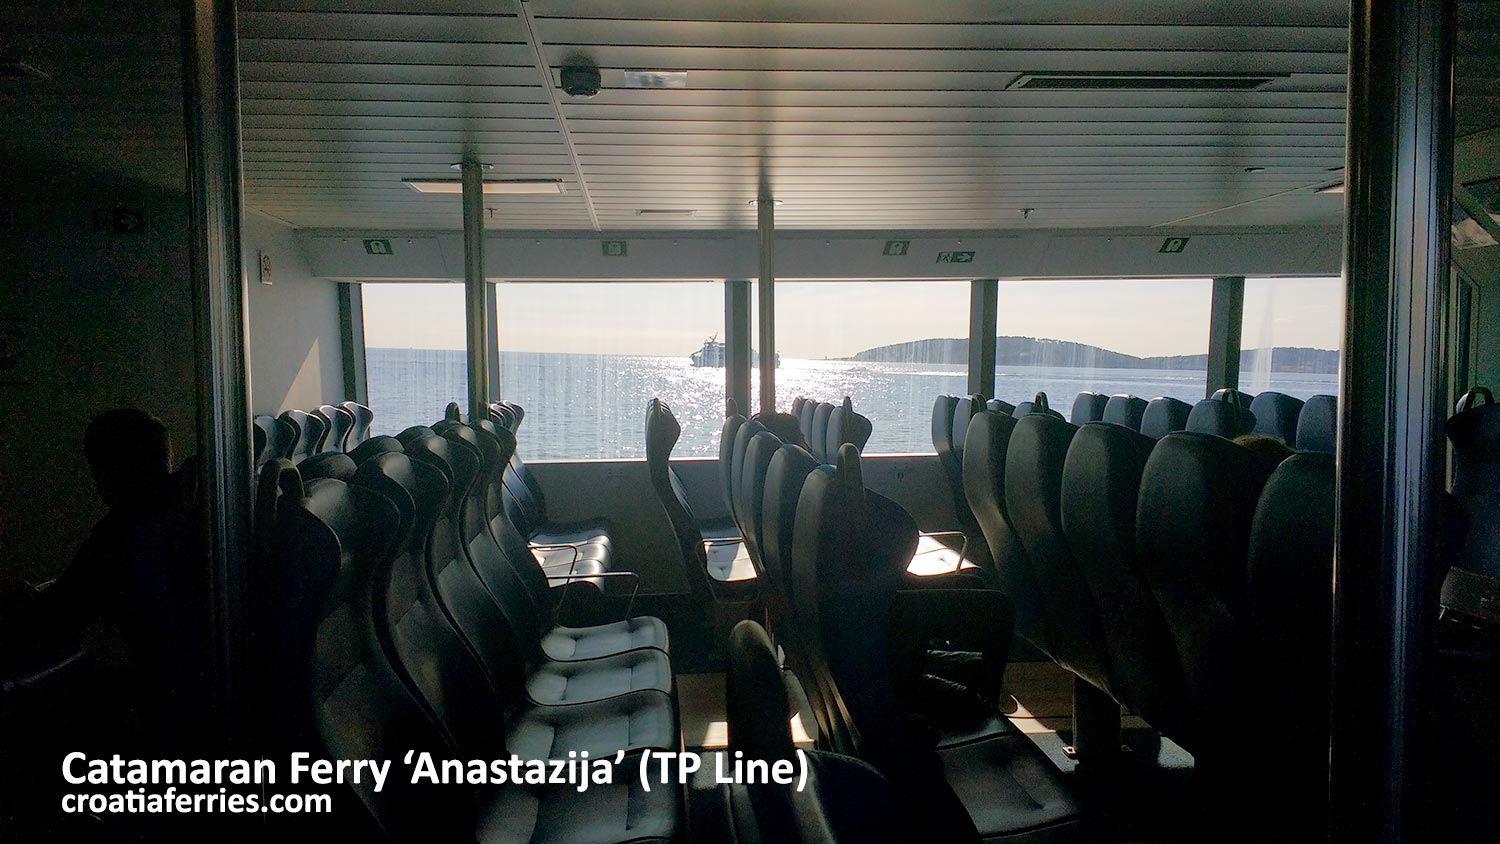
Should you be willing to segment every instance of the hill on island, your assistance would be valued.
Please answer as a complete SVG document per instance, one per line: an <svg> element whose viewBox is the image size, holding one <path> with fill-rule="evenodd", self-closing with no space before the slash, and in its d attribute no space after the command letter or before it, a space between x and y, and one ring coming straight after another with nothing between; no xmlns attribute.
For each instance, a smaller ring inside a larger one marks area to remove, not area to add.
<svg viewBox="0 0 1500 844"><path fill-rule="evenodd" d="M1139 357L1085 344L1054 339L1012 336L996 337L996 358L998 366L1029 366L1174 370L1203 370L1207 364L1207 354L1148 357ZM857 361L962 364L967 362L968 344L967 338L930 338L866 349L848 359ZM1338 372L1339 356L1338 351L1299 347L1277 347L1271 350L1271 371L1331 374ZM1241 350L1241 368L1249 368L1256 354L1264 350Z"/></svg>

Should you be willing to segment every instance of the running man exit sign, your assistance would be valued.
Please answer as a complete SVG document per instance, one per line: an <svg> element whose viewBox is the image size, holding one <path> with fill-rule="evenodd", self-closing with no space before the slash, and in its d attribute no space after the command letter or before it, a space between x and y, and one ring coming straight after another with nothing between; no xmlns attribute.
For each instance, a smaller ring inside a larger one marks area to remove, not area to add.
<svg viewBox="0 0 1500 844"><path fill-rule="evenodd" d="M394 254L389 239L363 239L364 250L370 255L378 255L385 256Z"/></svg>
<svg viewBox="0 0 1500 844"><path fill-rule="evenodd" d="M1166 238L1159 249L1159 253L1172 254L1182 253L1189 241L1189 237L1176 237L1172 238Z"/></svg>

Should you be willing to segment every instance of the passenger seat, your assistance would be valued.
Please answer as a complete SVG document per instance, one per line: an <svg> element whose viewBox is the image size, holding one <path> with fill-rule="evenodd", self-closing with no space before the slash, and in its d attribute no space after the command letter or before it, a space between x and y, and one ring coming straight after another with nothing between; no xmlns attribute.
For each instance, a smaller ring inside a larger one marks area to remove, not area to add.
<svg viewBox="0 0 1500 844"><path fill-rule="evenodd" d="M1254 432L1277 437L1289 447L1296 448L1297 427L1300 414L1304 406L1304 401L1276 391L1266 391L1256 396L1248 408L1255 418Z"/></svg>
<svg viewBox="0 0 1500 844"><path fill-rule="evenodd" d="M1109 398L1101 421L1122 426L1135 431L1141 430L1143 420L1148 404L1145 400L1133 395L1117 394Z"/></svg>
<svg viewBox="0 0 1500 844"><path fill-rule="evenodd" d="M1096 392L1080 392L1076 397L1070 413L1069 420L1075 426L1102 420L1108 402L1110 397Z"/></svg>
<svg viewBox="0 0 1500 844"><path fill-rule="evenodd" d="M1187 419L1186 431L1207 434L1229 439L1251 432L1255 427L1256 419L1246 406L1243 396L1235 390L1227 388L1215 392L1213 396L1194 405Z"/></svg>
<svg viewBox="0 0 1500 844"><path fill-rule="evenodd" d="M1336 396L1326 395L1316 395L1309 398L1304 404L1298 418L1296 440L1297 450L1331 454L1335 453L1337 441L1338 411L1338 402Z"/></svg>
<svg viewBox="0 0 1500 844"><path fill-rule="evenodd" d="M1185 430L1192 407L1185 402L1169 397L1156 397L1149 402L1143 414L1139 431L1153 439L1158 440L1170 433Z"/></svg>

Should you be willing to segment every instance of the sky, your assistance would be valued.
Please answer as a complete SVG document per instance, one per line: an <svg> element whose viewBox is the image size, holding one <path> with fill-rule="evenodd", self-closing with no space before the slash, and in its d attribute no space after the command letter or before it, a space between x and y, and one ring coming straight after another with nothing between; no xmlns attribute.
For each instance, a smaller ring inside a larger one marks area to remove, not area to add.
<svg viewBox="0 0 1500 844"><path fill-rule="evenodd" d="M499 339L501 350L687 356L711 336L723 334L724 291L718 282L665 282L661 283L535 283L498 285ZM998 333L1076 341L1138 356L1197 354L1206 352L1211 284L1210 280L1001 281L999 290ZM927 338L967 336L968 282L881 282L778 282L777 287L777 348L784 358L845 357L874 346ZM1343 292L1339 278L1247 280L1242 348L1286 346L1338 349L1342 332ZM463 285L370 283L363 286L367 346L460 349L464 346Z"/></svg>

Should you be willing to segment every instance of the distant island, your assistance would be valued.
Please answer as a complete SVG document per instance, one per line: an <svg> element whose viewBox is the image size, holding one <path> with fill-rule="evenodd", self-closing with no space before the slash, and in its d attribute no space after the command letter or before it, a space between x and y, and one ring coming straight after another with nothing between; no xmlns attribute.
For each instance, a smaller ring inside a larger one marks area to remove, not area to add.
<svg viewBox="0 0 1500 844"><path fill-rule="evenodd" d="M1139 357L1081 343L1051 339L1000 335L996 340L996 360L998 366L1027 366L1177 370L1203 370L1207 364L1207 354L1148 357ZM940 364L963 364L967 362L968 342L966 338L932 338L876 347L854 354L849 360L873 362L902 362ZM1271 371L1317 374L1337 374L1339 363L1339 351L1299 347L1277 347L1271 350ZM1241 368L1249 368L1254 356L1264 350L1241 350Z"/></svg>

